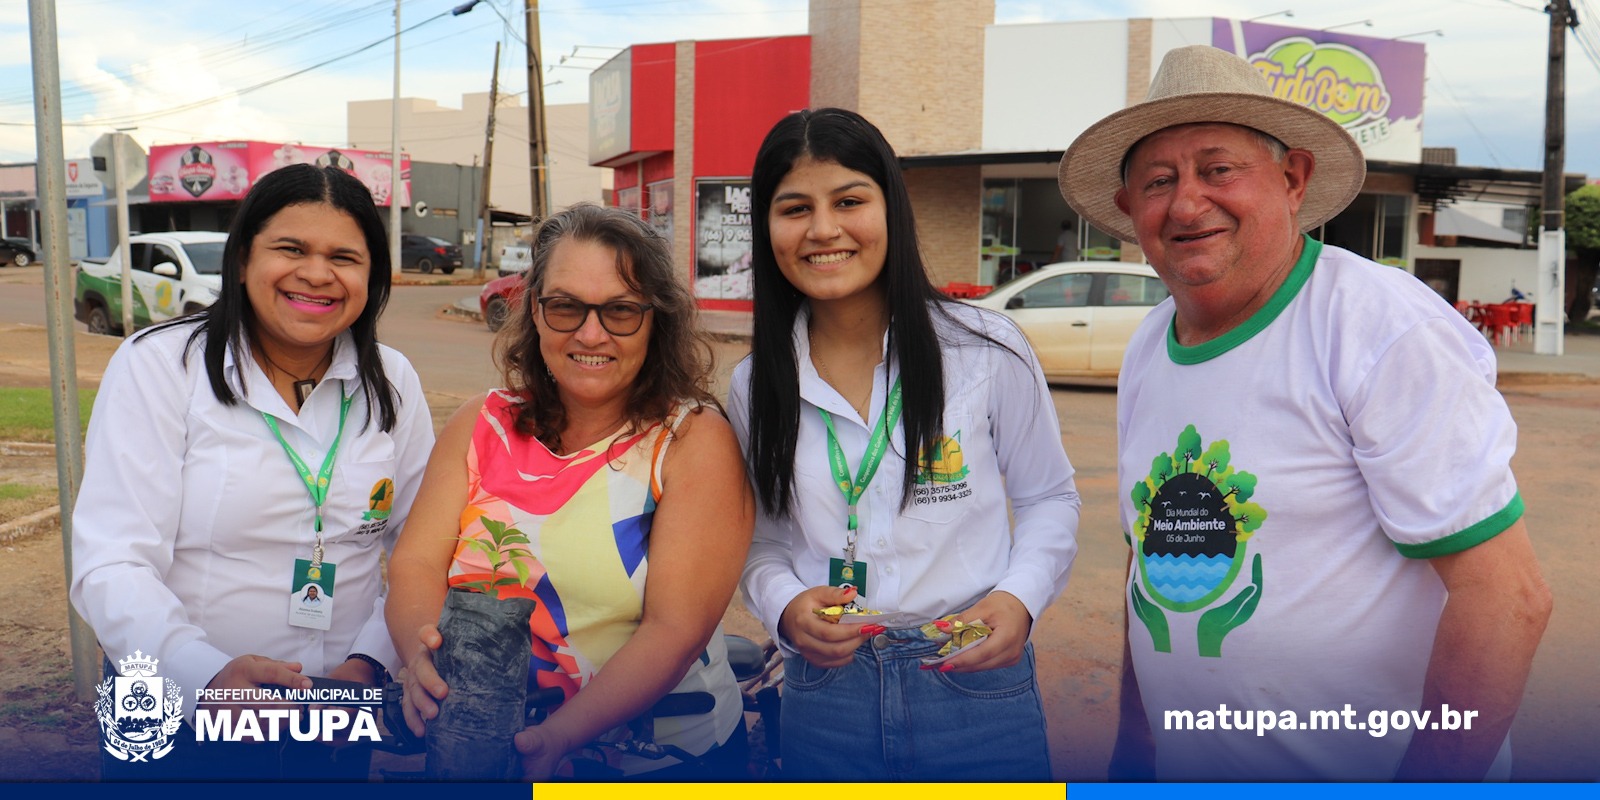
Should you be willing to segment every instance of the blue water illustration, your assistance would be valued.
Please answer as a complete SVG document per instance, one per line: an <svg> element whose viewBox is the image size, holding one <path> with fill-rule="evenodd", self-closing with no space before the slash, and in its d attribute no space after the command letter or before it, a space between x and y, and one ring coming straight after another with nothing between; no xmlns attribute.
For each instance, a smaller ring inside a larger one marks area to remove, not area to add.
<svg viewBox="0 0 1600 800"><path fill-rule="evenodd" d="M1167 599L1177 602L1190 602L1204 597L1221 584L1228 574L1233 562L1233 556L1222 554L1212 556L1181 554L1161 554L1145 556L1145 571L1152 588Z"/></svg>

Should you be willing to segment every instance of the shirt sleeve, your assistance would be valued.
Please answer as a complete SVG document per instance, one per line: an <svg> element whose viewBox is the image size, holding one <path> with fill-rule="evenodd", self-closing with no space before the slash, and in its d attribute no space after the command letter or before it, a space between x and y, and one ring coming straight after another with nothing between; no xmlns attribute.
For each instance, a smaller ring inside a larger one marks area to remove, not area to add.
<svg viewBox="0 0 1600 800"><path fill-rule="evenodd" d="M793 567L792 549L794 539L799 535L792 518L780 518L769 515L759 501L752 542L741 581L741 591L747 608L763 625L786 656L797 656L798 652L789 647L779 634L778 625L783 611L796 596L808 588L799 578ZM749 457L749 400L750 363L746 360L736 368L732 377L727 406L729 417L742 451Z"/></svg>
<svg viewBox="0 0 1600 800"><path fill-rule="evenodd" d="M115 658L138 651L159 656L162 671L187 693L206 687L233 657L209 644L202 629L192 623L180 600L163 583L173 562L182 501L190 385L193 380L205 381L198 351L191 354L187 370L202 370L200 377L185 374L181 350L168 346L172 339L186 340L185 329L163 335L140 337L121 344L105 371L93 408L85 446L85 473L72 515L72 577L69 593L73 606L92 627L108 657Z"/></svg>
<svg viewBox="0 0 1600 800"><path fill-rule="evenodd" d="M993 334L1016 354L991 346L993 366L989 413L998 465L1003 475L1014 518L1013 541L1008 567L995 588L1009 593L1021 600L1035 620L1064 591L1076 552L1081 501L1073 479L1074 471L1062 444L1059 420L1050 391L1034 353L1024 337L1008 320L988 326Z"/></svg>
<svg viewBox="0 0 1600 800"><path fill-rule="evenodd" d="M1469 341L1447 319L1433 318L1419 322L1399 335L1379 355L1346 405L1355 459L1367 483L1371 504L1384 530L1403 556L1429 558L1459 552L1494 537L1521 517L1522 505L1509 464L1515 449L1516 427L1503 398L1494 386L1493 354L1486 343Z"/></svg>
<svg viewBox="0 0 1600 800"><path fill-rule="evenodd" d="M382 544L385 554L390 554L415 500L435 439L431 414L417 372L402 355L386 349L386 370L399 395L396 424L391 434L396 446L396 494ZM364 654L378 660L394 675L402 665L385 622L384 609L386 594L381 594L375 601L372 611L351 645L351 652Z"/></svg>

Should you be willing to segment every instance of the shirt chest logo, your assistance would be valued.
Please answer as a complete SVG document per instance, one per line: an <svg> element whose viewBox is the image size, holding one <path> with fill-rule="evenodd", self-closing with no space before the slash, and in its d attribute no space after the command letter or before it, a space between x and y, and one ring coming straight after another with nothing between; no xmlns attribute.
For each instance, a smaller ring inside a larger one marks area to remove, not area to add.
<svg viewBox="0 0 1600 800"><path fill-rule="evenodd" d="M1133 485L1130 496L1139 518L1134 527L1137 573L1129 591L1132 608L1150 632L1157 652L1171 652L1169 623L1163 609L1186 614L1208 608L1230 590L1242 572L1251 538L1267 518L1267 510L1250 501L1256 490L1256 476L1233 467L1228 441L1218 440L1205 447L1195 426L1185 427L1172 453L1162 452L1153 459L1148 477ZM1261 595L1261 556L1256 553L1251 561L1251 583L1228 601L1204 612L1197 621L1197 638L1201 656L1220 657L1223 637L1253 616Z"/></svg>

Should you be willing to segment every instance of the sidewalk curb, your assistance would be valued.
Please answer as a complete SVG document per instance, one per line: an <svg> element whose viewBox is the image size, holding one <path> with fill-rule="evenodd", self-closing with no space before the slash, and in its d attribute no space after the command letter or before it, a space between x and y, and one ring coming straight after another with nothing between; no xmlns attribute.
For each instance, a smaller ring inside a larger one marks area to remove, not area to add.
<svg viewBox="0 0 1600 800"><path fill-rule="evenodd" d="M53 506L44 510L22 517L0 526L0 545L9 544L19 539L36 534L48 529L58 528L61 510L59 506Z"/></svg>

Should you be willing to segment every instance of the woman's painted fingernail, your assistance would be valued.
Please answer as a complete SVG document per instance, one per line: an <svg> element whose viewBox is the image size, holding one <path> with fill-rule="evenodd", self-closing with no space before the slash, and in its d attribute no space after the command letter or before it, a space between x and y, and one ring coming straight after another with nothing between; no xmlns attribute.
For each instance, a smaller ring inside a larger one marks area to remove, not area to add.
<svg viewBox="0 0 1600 800"><path fill-rule="evenodd" d="M939 666L939 672L949 672L953 670L953 665L948 663Z"/></svg>

